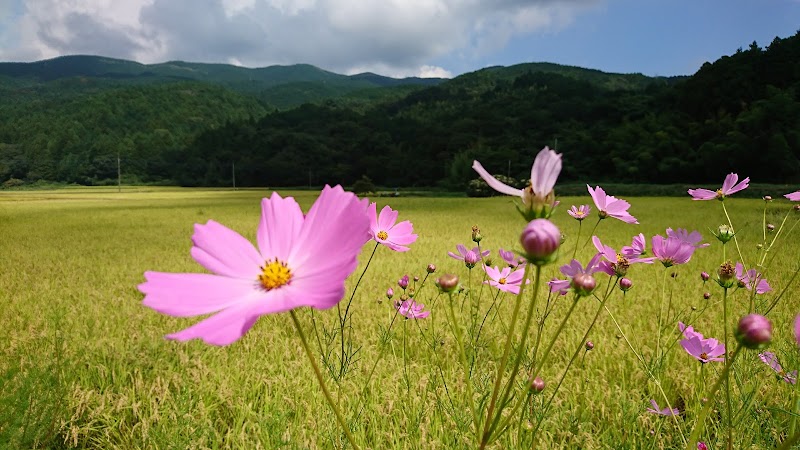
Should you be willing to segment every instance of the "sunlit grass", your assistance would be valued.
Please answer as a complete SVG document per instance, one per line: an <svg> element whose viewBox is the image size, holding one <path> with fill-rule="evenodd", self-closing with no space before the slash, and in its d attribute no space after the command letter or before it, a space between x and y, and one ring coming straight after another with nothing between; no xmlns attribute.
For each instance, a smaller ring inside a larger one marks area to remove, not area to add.
<svg viewBox="0 0 800 450"><path fill-rule="evenodd" d="M141 306L143 271L198 272L202 269L189 256L193 225L213 218L254 241L264 190L199 190L148 187L118 191L114 188L0 192L0 388L0 448L332 448L344 441L318 387L288 315L264 316L242 340L227 348L163 340L163 335L186 327L198 320L166 317ZM376 199L400 211L400 220L411 220L420 238L406 254L379 248L353 302L354 344L360 349L349 374L331 385L358 441L366 448L473 448L471 417L463 401L464 379L447 324L443 296L438 297L430 318L420 322L396 321L359 413L359 395L394 312L383 293L406 273L424 278L427 263L437 264L437 273L454 272L480 296L483 312L497 291L480 285L482 272L475 268L469 276L463 265L445 255L459 243L469 246L471 226L478 225L496 264L498 247L517 250L522 223L509 198L406 198ZM569 374L543 424L539 448L671 448L683 442L673 421L644 412L658 392L605 312L590 336L596 347ZM689 321L707 336L721 337L721 289L712 283L701 284L699 271L714 272L722 260L721 246L714 239L712 247L698 251L688 265L670 269L666 278L662 265L634 266L629 275L635 286L624 296L615 292L608 306L637 351L647 360L653 354L662 286L672 308L667 330L677 338L676 320ZM750 404L736 419L736 448L768 448L787 435L793 391L750 353L738 364L736 396L741 405L755 388ZM726 221L719 202L693 202L687 198L630 198L639 226L606 219L594 233L614 248L629 244L634 233L663 234L666 227L697 229L712 243L711 229ZM697 378L711 384L722 366L709 364L702 369L676 345L657 372L671 402L682 399L689 411L678 422L688 434L698 408ZM501 312L481 334L473 380L478 392L490 393L513 299L500 297ZM595 312L597 301L582 300L543 372L547 398ZM731 198L727 202L745 261L752 266L759 254L755 245L761 241L763 201ZM791 335L790 321L800 310L796 283L770 316L775 326L774 350L788 369L800 368L800 357ZM783 236L765 273L778 293L800 265L800 229ZM591 202L587 196L564 198L553 219L566 236L558 263L544 269L546 280L572 255L579 224L565 213L568 205ZM582 224L577 255L584 263L595 250L584 245L597 219L594 214ZM732 295L733 317L744 315L750 303L744 289ZM336 309L314 312L321 328L333 330L338 319ZM779 225L789 203L776 201L768 207L767 221ZM561 298L544 334L553 333L570 300ZM430 306L437 295L431 278L417 300ZM311 205L317 192L281 192L296 197L304 209ZM518 430L516 423L495 448L513 448ZM310 311L299 313L312 336ZM362 256L362 269L374 244L366 244ZM738 259L734 245L728 245L727 258ZM471 307L458 305L465 323ZM712 436L711 449L723 444L722 437ZM799 216L792 214L786 224L793 227ZM347 282L352 290L360 270Z"/></svg>

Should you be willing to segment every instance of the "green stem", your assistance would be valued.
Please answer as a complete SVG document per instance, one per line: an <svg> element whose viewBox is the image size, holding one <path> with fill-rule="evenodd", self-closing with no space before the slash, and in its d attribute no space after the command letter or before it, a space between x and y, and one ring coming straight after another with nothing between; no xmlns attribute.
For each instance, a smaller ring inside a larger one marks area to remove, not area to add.
<svg viewBox="0 0 800 450"><path fill-rule="evenodd" d="M733 231L734 231L733 235L733 239L739 256L739 259L745 267L746 265L740 249L736 235L736 231L732 224L732 222L725 206L724 200L722 204L725 215L728 221L728 224Z"/></svg>
<svg viewBox="0 0 800 450"><path fill-rule="evenodd" d="M602 218L599 218L597 222L595 224L593 228L589 234L589 237L588 237L586 242L583 247L586 247L591 240L592 237L599 224L602 220Z"/></svg>
<svg viewBox="0 0 800 450"><path fill-rule="evenodd" d="M662 327L663 307L665 292L667 269L665 268L662 276L661 289L659 308L658 323L657 334L656 351L654 357L654 361L660 361L661 359L660 355L661 333Z"/></svg>
<svg viewBox="0 0 800 450"><path fill-rule="evenodd" d="M377 366L382 359L385 353L385 350L383 346L381 346L378 356L375 360L366 380L363 387L359 402L359 412L356 417L356 421L359 419L364 406L364 401L366 396L366 392L372 377L373 376ZM395 307L395 312L386 333L388 339L391 339L391 330L399 314L399 309Z"/></svg>
<svg viewBox="0 0 800 450"><path fill-rule="evenodd" d="M351 446L355 449L359 448L356 444L354 438L351 433L349 428L344 420L342 415L334 401L329 391L314 357L308 344L307 339L298 320L294 310L290 310L290 315L293 321L295 327L301 339L302 344L311 364L317 379L328 403L334 413L338 423L342 429Z"/></svg>
<svg viewBox="0 0 800 450"><path fill-rule="evenodd" d="M726 419L727 425L727 445L730 450L732 443L732 409L730 395L729 371L727 369L724 376L725 388L725 395L727 415ZM724 360L727 368L727 363L729 359L729 348L727 325L728 327L728 306L727 297L728 289L723 287L723 323L724 343L726 351L724 355Z"/></svg>
<svg viewBox="0 0 800 450"><path fill-rule="evenodd" d="M583 220L579 220L579 227L578 232L575 239L575 245L572 257L572 259L576 259L575 258L577 251L582 225Z"/></svg>
<svg viewBox="0 0 800 450"><path fill-rule="evenodd" d="M458 346L459 354L466 379L467 400L469 404L472 414L473 424L475 428L475 434L477 439L480 428L478 413L474 403L474 397L472 383L469 371L469 365L463 341L460 324L457 322L452 299L453 294L450 292L450 300L448 303L448 310L450 314L450 321L456 340Z"/></svg>
<svg viewBox="0 0 800 450"><path fill-rule="evenodd" d="M738 345L732 357L726 360L725 366L722 373L711 390L705 397L709 399L704 406L699 417L696 425L691 435L686 448L688 450L696 450L698 441L704 427L705 420L711 408L714 396L722 384L723 380L727 380L730 369L741 349L741 345ZM726 358L728 353L726 348Z"/></svg>
<svg viewBox="0 0 800 450"><path fill-rule="evenodd" d="M349 358L345 354L345 347L344 328L348 317L349 309L360 284L365 274L366 273L380 243L376 242L376 243L364 269L358 279L349 299L343 315L340 314L340 336L341 344L340 367L339 377L343 377ZM337 309L339 305L337 302Z"/></svg>
<svg viewBox="0 0 800 450"><path fill-rule="evenodd" d="M531 378L531 380L535 379L539 374L545 363L555 342L559 336L578 303L580 297L576 294L571 306L564 318L563 318L556 331L545 350L540 361L535 361L535 369Z"/></svg>

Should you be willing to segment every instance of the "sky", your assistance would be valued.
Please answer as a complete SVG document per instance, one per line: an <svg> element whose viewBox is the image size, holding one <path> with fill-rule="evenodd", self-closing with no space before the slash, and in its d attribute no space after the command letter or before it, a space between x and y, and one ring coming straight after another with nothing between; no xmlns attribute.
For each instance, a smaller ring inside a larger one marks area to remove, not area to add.
<svg viewBox="0 0 800 450"><path fill-rule="evenodd" d="M233 64L248 67L305 63L338 73L350 74L372 72L388 76L452 77L493 65L512 65L527 62L550 62L620 73L641 73L651 76L692 75L702 64L749 46L754 41L764 48L776 37L789 37L800 31L800 0L0 0L0 61L34 61L72 54L90 54L133 60L149 64L174 60Z"/></svg>

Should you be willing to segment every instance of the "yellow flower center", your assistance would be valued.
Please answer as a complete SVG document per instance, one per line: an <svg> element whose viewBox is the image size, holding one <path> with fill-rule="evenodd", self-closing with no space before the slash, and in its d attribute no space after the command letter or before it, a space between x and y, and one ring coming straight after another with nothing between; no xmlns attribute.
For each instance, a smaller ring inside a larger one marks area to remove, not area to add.
<svg viewBox="0 0 800 450"><path fill-rule="evenodd" d="M377 238L381 240L385 240L388 239L388 233L385 231L382 230L377 233Z"/></svg>
<svg viewBox="0 0 800 450"><path fill-rule="evenodd" d="M500 278L498 281L498 283L502 285L506 284L507 281L506 278Z"/></svg>
<svg viewBox="0 0 800 450"><path fill-rule="evenodd" d="M290 282L292 275L291 270L287 267L286 263L278 261L277 258L272 261L268 261L265 265L261 267L262 273L257 277L262 287L267 291L278 288Z"/></svg>
<svg viewBox="0 0 800 450"><path fill-rule="evenodd" d="M715 191L716 195L716 198L722 200L720 199L724 198L724 195L721 188Z"/></svg>

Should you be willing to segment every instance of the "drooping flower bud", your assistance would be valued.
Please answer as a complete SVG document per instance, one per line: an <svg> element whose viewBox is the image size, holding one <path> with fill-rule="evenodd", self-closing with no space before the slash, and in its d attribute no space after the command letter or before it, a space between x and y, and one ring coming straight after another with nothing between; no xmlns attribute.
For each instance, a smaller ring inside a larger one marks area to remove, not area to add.
<svg viewBox="0 0 800 450"><path fill-rule="evenodd" d="M733 229L727 225L723 224L718 227L716 234L714 233L718 240L724 244L730 241L734 237L735 233Z"/></svg>
<svg viewBox="0 0 800 450"><path fill-rule="evenodd" d="M553 223L546 219L533 219L526 227L521 234L520 241L522 246L525 251L527 260L532 264L541 265L547 264L555 259L557 251L560 245L561 235L560 231Z"/></svg>
<svg viewBox="0 0 800 450"><path fill-rule="evenodd" d="M719 268L717 272L718 276L717 282L721 287L726 288L732 288L737 282L734 265L729 261L725 261Z"/></svg>
<svg viewBox="0 0 800 450"><path fill-rule="evenodd" d="M619 281L619 285L620 289L624 292L627 292L632 286L632 282L630 279L626 278L621 278Z"/></svg>
<svg viewBox="0 0 800 450"><path fill-rule="evenodd" d="M482 235L481 235L479 227L475 224L472 228L472 239L475 243L479 243L482 239Z"/></svg>
<svg viewBox="0 0 800 450"><path fill-rule="evenodd" d="M433 264L428 264L427 268L426 269L427 273L431 274L435 272L436 270L436 266Z"/></svg>
<svg viewBox="0 0 800 450"><path fill-rule="evenodd" d="M436 283L442 292L449 293L454 291L458 288L459 284L459 279L457 275L449 273L444 274L437 279Z"/></svg>
<svg viewBox="0 0 800 450"><path fill-rule="evenodd" d="M744 346L751 349L760 349L765 347L770 343L772 336L772 323L765 317L758 314L750 314L741 318L735 331L736 339Z"/></svg>
<svg viewBox="0 0 800 450"><path fill-rule="evenodd" d="M586 352L587 351L589 351L593 349L594 347L594 345L592 341L587 341L585 345Z"/></svg>
<svg viewBox="0 0 800 450"><path fill-rule="evenodd" d="M577 273L573 278L571 282L571 286L576 294L581 297L590 295L596 287L596 280L591 274L583 273Z"/></svg>
<svg viewBox="0 0 800 450"><path fill-rule="evenodd" d="M540 393L543 391L545 387L545 383L542 379L542 378L538 376L532 381L531 385L531 389L535 395L536 394Z"/></svg>
<svg viewBox="0 0 800 450"><path fill-rule="evenodd" d="M394 290L390 287L386 292L386 297L389 299L393 298L394 294Z"/></svg>
<svg viewBox="0 0 800 450"><path fill-rule="evenodd" d="M405 290L408 286L409 282L409 277L408 275L404 275L401 279L399 279L397 283L399 287Z"/></svg>
<svg viewBox="0 0 800 450"><path fill-rule="evenodd" d="M709 280L710 276L707 272L703 271L700 275L702 280L704 283Z"/></svg>

